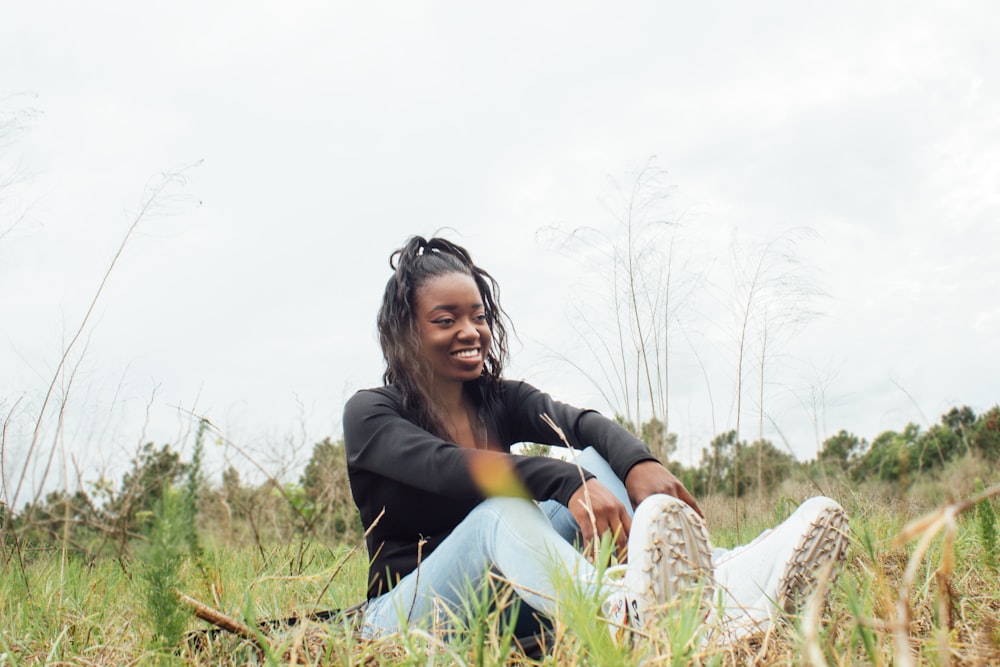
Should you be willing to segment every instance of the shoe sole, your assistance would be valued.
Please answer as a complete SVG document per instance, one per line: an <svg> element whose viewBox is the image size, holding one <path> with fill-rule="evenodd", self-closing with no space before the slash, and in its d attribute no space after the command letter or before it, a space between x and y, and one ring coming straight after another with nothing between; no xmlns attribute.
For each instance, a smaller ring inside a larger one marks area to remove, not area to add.
<svg viewBox="0 0 1000 667"><path fill-rule="evenodd" d="M837 567L827 571L827 565L845 560L849 537L849 526L847 514L839 505L829 505L821 510L811 522L807 531L794 550L785 573L778 583L778 592L777 605L787 613L794 613L802 607L811 592L815 590L821 573L828 575L830 582L835 578Z"/></svg>
<svg viewBox="0 0 1000 667"><path fill-rule="evenodd" d="M686 504L671 496L651 497L639 506L634 517L629 543L629 559L638 558L638 562L631 564L642 572L642 582L631 582L631 587L639 589L651 608L643 611L647 613L672 601L680 594L700 588L703 608L710 609L714 593L711 557L708 536L703 520Z"/></svg>

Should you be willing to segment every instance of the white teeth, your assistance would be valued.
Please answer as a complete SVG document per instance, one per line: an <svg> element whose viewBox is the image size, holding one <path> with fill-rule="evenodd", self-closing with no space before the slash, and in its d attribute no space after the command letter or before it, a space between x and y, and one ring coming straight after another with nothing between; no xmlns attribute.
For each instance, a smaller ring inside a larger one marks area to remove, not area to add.
<svg viewBox="0 0 1000 667"><path fill-rule="evenodd" d="M453 353L452 354L457 357L462 358L473 358L479 356L479 352L478 348L473 350L464 350Z"/></svg>

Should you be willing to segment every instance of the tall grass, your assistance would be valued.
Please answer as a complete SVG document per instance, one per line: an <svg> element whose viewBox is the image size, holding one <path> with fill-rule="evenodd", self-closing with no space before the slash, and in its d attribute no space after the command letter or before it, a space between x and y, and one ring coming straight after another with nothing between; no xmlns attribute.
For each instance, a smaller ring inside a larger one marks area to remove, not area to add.
<svg viewBox="0 0 1000 667"><path fill-rule="evenodd" d="M169 653L159 650L155 624L146 623L144 582L137 574L140 562L103 559L91 562L71 555L65 565L57 552L34 553L29 566L35 591L33 601L26 599L22 580L9 570L0 571L0 665L37 665L63 661L78 664L116 665L163 661ZM177 573L178 580L197 584L186 590L231 615L246 619L287 618L323 609L345 607L362 598L368 563L360 551L347 549L332 551L318 545L308 545L308 566L297 570L298 546L275 546L261 554L254 546L235 550L205 549L204 568L218 576L208 589L198 567L186 558ZM257 657L252 644L222 633L208 636L209 648L200 654L181 641L177 655L186 665L242 664ZM186 614L182 633L209 630L209 626ZM337 581L327 588L330 576L338 569ZM317 603L318 595L326 588L325 596Z"/></svg>
<svg viewBox="0 0 1000 667"><path fill-rule="evenodd" d="M23 579L9 566L0 572L0 665L80 664L97 665L181 663L199 665L275 664L346 665L503 665L519 655L507 612L515 601L503 585L481 590L456 619L449 640L433 630L413 628L372 642L357 638L350 620L257 626L259 620L303 617L318 609L344 608L364 597L367 565L365 553L354 544L333 549L315 543L232 549L205 547L199 561L185 556L175 574L183 591L257 630L264 645L219 631L185 614L181 640L170 652L158 647L158 631L144 620L142 562L101 559L91 562L57 551L31 552L25 562L35 589L30 599L25 596ZM678 602L634 645L615 645L598 613L600 601L583 595L565 597L563 612L544 639L544 658L520 658L521 664L570 665L696 664L713 665L896 665L922 663L964 665L1000 663L1000 579L989 563L997 548L984 525L997 529L993 502L988 497L962 511L962 500L932 504L924 497L900 497L887 490L832 485L825 490L843 503L851 516L852 539L846 563L829 589L827 605L810 605L765 633L725 646L700 640L706 631L697 613ZM777 498L762 501L707 498L702 505L715 542L726 547L752 538L758 530L774 525L814 490L789 484ZM900 624L900 605L906 606L908 620Z"/></svg>

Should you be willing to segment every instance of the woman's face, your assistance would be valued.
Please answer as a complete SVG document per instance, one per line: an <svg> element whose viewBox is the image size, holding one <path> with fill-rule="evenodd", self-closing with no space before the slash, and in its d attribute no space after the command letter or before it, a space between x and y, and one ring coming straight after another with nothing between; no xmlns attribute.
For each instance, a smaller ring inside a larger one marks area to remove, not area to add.
<svg viewBox="0 0 1000 667"><path fill-rule="evenodd" d="M448 273L429 280L418 291L416 301L416 314L422 354L431 365L434 383L445 381L463 382L477 379L481 375L491 342L492 336L486 317L481 295L472 277L461 273Z"/></svg>

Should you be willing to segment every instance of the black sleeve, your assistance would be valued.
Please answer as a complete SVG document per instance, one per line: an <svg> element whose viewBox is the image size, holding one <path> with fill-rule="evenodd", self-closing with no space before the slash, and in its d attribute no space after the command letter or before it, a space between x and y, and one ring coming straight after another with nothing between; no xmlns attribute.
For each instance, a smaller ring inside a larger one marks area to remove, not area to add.
<svg viewBox="0 0 1000 667"><path fill-rule="evenodd" d="M504 385L504 403L508 410L509 423L512 430L511 436L514 441L535 442L563 447L567 445L545 421L541 415L548 415L562 431L571 447L579 449L591 446L606 460L619 478L623 480L634 465L644 461L657 461L644 443L618 424L593 410L577 408L554 400L547 394L524 382L506 381Z"/></svg>
<svg viewBox="0 0 1000 667"><path fill-rule="evenodd" d="M363 390L356 393L345 405L343 425L347 459L349 468L366 471L418 489L443 496L464 499L483 499L483 493L473 479L469 469L470 456L503 458L502 464L513 468L531 496L535 500L555 499L566 505L584 478L591 479L593 475L563 461L541 457L525 457L496 452L470 450L437 437L408 420L403 414L400 402L387 391Z"/></svg>

